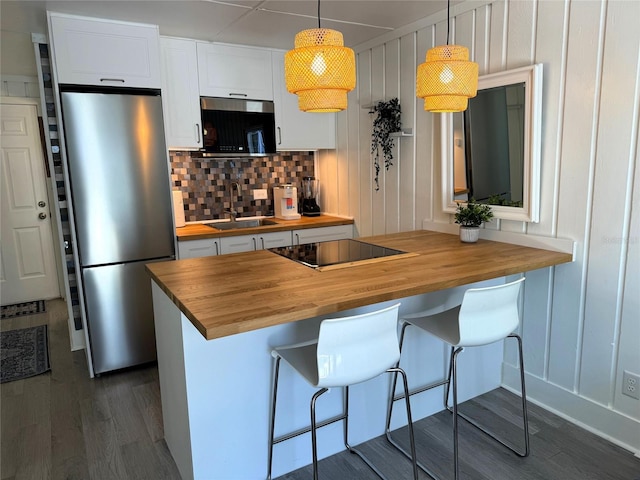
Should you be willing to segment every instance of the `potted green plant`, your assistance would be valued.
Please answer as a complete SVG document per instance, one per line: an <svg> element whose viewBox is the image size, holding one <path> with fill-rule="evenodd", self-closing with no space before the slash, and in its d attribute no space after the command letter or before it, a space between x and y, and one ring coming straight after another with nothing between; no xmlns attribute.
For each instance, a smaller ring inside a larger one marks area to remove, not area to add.
<svg viewBox="0 0 640 480"><path fill-rule="evenodd" d="M456 223L460 225L460 239L462 242L471 243L477 242L479 235L479 227L484 223L491 221L493 214L490 205L477 203L473 198L467 204L459 203L456 211L454 215Z"/></svg>
<svg viewBox="0 0 640 480"><path fill-rule="evenodd" d="M374 154L374 162L376 191L379 191L379 170L380 172L379 151L381 147L384 158L384 166L387 171L392 164L393 156L394 138L389 134L401 131L401 109L398 98L394 98L388 101L378 101L372 108L370 113L375 113L376 117L373 121L373 127L371 149L371 153Z"/></svg>

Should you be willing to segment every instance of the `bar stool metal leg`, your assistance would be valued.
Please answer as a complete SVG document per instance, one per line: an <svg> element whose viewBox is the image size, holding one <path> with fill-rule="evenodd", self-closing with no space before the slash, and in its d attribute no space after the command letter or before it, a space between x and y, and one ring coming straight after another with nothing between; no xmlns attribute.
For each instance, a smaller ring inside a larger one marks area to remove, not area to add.
<svg viewBox="0 0 640 480"><path fill-rule="evenodd" d="M462 418L476 427L492 438L511 450L520 457L527 457L530 451L529 440L528 417L526 398L525 379L522 345L522 341L519 335L511 334L507 338L516 338L518 344L521 384L524 439L525 444L524 451L520 451L497 437L466 415L458 411L457 392L457 356L465 349L461 347L450 347L448 372L446 380L415 389L409 393L410 396L438 386L445 385L444 404L447 410L453 414L454 468L454 479L459 479L459 465L458 454L459 450L458 437L458 417ZM394 395L397 384L397 375L394 375L387 414L386 435L388 441L410 459L409 453L391 436L390 425L394 402L404 398L403 394ZM421 462L417 461L417 466L433 479L438 480L437 476ZM408 324L404 323L401 330L400 341L400 349L402 352L405 331ZM448 405L449 394L453 394L453 405Z"/></svg>
<svg viewBox="0 0 640 480"><path fill-rule="evenodd" d="M274 348L270 353L276 360L274 367L271 415L269 427L268 480L272 477L273 450L274 445L306 433L311 432L313 471L314 480L318 479L317 429L343 420L343 436L345 448L362 459L373 472L384 479L382 473L360 452L349 444L349 385L365 382L384 373L394 374L397 382L397 374L402 375L407 412L409 437L414 480L418 480L418 469L415 456L416 449L406 373L398 366L400 355L398 340L398 304L372 312L340 318L326 319L321 322L317 339L291 345ZM275 421L280 358L284 360L313 387L317 389L310 402L310 425L275 438ZM333 417L320 421L316 419L316 401L331 388L343 388L343 412ZM363 355L363 352L372 352L372 356Z"/></svg>
<svg viewBox="0 0 640 480"><path fill-rule="evenodd" d="M449 359L448 376L447 374L444 396L444 407L451 412L452 411L448 404L452 374L453 372L453 358L455 347L450 347Z"/></svg>
<svg viewBox="0 0 640 480"><path fill-rule="evenodd" d="M395 372L394 376L397 380L397 374L400 373L403 379L403 386L406 410L407 412L407 422L410 440L410 447L411 451L410 458L412 461L414 477L414 480L418 480L418 468L416 452L413 424L410 402L410 396L407 377L405 372L397 366L388 370L388 372Z"/></svg>
<svg viewBox="0 0 640 480"><path fill-rule="evenodd" d="M521 392L522 415L524 438L524 449L519 449L499 438L489 430L482 426L472 418L461 412L457 412L457 415L480 430L487 435L513 452L520 457L524 458L528 456L530 452L529 430L528 423L528 412L526 396L525 377L522 343L521 337L516 334L511 334L506 338L516 338L518 346L520 374ZM455 398L453 408L448 404L449 390L449 384L447 384L445 400L445 406L452 414L457 408ZM454 371L453 377L455 382L456 375ZM451 352L453 357L454 348L452 347Z"/></svg>
<svg viewBox="0 0 640 480"><path fill-rule="evenodd" d="M318 467L317 448L316 425L316 417L315 408L317 399L323 394L329 390L326 388L322 388L313 395L312 398L310 407L311 421L311 430L312 452L313 472L313 476L314 480L318 480ZM348 414L348 410L345 416L345 423L347 422Z"/></svg>
<svg viewBox="0 0 640 480"><path fill-rule="evenodd" d="M411 453L406 455L412 462L414 480L418 480L419 477L416 453L415 440L411 410L410 408L408 383L406 373L398 367L393 367L387 370L388 373L393 373L395 379L399 373L402 377L403 383L403 389L405 393L407 412L410 447ZM348 387L344 387L347 392L346 401L346 407L347 417L345 420L345 446L351 454L355 454L359 457L377 474L379 478L384 479L386 478L364 455L348 443Z"/></svg>
<svg viewBox="0 0 640 480"><path fill-rule="evenodd" d="M525 278L521 278L515 281L501 285L467 289L460 305L437 313L423 313L410 316L401 320L403 324L402 334L400 338L400 352L402 347L406 325L411 324L431 334L451 346L448 373L444 381L416 389L410 395L424 391L439 385L446 385L443 403L446 409L453 414L453 430L454 478L458 480L460 467L459 462L458 421L459 416L469 422L518 455L525 458L529 453L529 439L522 343L521 337L512 333L520 323L517 299ZM522 399L522 411L525 447L523 452L504 442L483 428L470 418L458 411L457 368L458 355L465 347L486 345L507 338L516 338L518 342ZM394 401L400 399L403 395L395 395L396 382L394 380L390 398L387 421L387 440L406 454L398 444L392 440L389 426ZM449 395L452 390L453 396L453 407L448 406ZM421 463L417 464L429 475L435 478Z"/></svg>
<svg viewBox="0 0 640 480"><path fill-rule="evenodd" d="M274 367L274 376L271 407L271 413L269 433L268 467L267 480L271 480L274 440L275 420L276 406L278 382L280 362L281 358L276 356Z"/></svg>
<svg viewBox="0 0 640 480"><path fill-rule="evenodd" d="M525 378L522 339L519 335L513 334L509 336L516 338L518 345L521 388L521 395L523 418L523 426L525 441L525 450L521 453L517 452L515 453L522 457L527 457L530 452L529 434L528 417L528 409L526 397Z"/></svg>
<svg viewBox="0 0 640 480"><path fill-rule="evenodd" d="M410 406L410 396L445 384L446 381L438 382L410 391L407 382L404 386L404 393L395 395L397 384L397 371L393 377L388 405L385 432L386 437L390 444L392 445L402 453L409 459L416 458L416 466L434 480L438 480L438 477L427 467L422 463L418 461L414 451L410 453L395 440L392 436L390 426L392 416L393 406L395 402L404 398L408 409ZM399 344L400 351L402 351L406 328L411 324L403 323L401 329ZM410 430L410 437L414 436L412 427ZM395 367L399 369L400 360ZM413 420L409 420L409 424Z"/></svg>
<svg viewBox="0 0 640 480"><path fill-rule="evenodd" d="M328 425L337 421L343 420L343 432L345 448L351 453L356 455L380 478L384 480L386 478L372 462L357 449L351 446L348 439L349 403L349 386L343 387L344 397L344 413L319 423L316 419L316 400L330 389L324 388L318 390L312 397L310 404L310 410L311 424L308 428L304 428L278 438L274 439L278 376L279 378L280 357L276 357L274 369L274 379L270 428L270 439L268 455L268 471L267 480L272 480L272 470L273 448L275 444L290 439L307 432L311 432L313 479L318 480L317 435L317 428ZM418 471L419 467L416 460L416 450L412 416L410 407L408 382L405 371L398 367L391 367L386 372L394 374L395 382L399 373L402 377L405 402L407 410L408 427L411 453L403 452L412 462L414 480L418 480L419 476Z"/></svg>
<svg viewBox="0 0 640 480"><path fill-rule="evenodd" d="M452 367L451 369L452 373L453 389L452 388L453 396L453 446L454 468L454 479L459 480L459 459L458 454L459 450L458 441L458 414L457 407L458 409L457 394L457 355L462 352L464 348L460 347L452 351L451 362Z"/></svg>

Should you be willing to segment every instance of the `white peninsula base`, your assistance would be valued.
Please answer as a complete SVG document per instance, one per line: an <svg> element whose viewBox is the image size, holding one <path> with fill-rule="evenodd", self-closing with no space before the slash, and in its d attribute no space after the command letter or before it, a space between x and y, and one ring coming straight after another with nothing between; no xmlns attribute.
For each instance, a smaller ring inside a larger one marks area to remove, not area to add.
<svg viewBox="0 0 640 480"><path fill-rule="evenodd" d="M272 375L271 347L314 338L321 318L308 319L207 341L154 281L153 294L158 361L165 439L183 479L230 480L265 479L267 474L268 431ZM383 434L390 376L385 375L351 388L350 444L356 445ZM402 360L411 387L438 380L445 372L448 349L436 339L416 330L408 330ZM469 350L460 357L461 382L459 395L462 401L500 386L503 351L501 343ZM298 429L309 424L309 400L314 391L283 363L280 374L276 435ZM274 478L311 463L311 448L308 434L275 446L273 472ZM408 314L434 306L452 305L468 286L403 299L400 314ZM342 426L340 422L319 430L318 439L319 459L343 451ZM414 421L442 410L442 389L435 389L412 398ZM341 410L341 391L335 390L323 396L317 406L319 420L338 414ZM406 424L403 408L396 408L392 425L394 429ZM365 312L368 308L340 312L340 316ZM480 285L503 283L504 279L496 279ZM384 304L376 304L369 309L381 308Z"/></svg>

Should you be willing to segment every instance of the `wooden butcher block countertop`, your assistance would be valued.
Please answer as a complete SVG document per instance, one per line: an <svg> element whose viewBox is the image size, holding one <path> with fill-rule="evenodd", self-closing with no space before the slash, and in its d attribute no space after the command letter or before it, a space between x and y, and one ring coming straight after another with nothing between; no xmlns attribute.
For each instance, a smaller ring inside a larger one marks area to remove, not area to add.
<svg viewBox="0 0 640 480"><path fill-rule="evenodd" d="M345 218L322 214L316 217L307 217L303 216L298 220L285 220L274 218L269 218L270 221L276 222L276 225L266 225L253 228L247 228L227 230L219 230L210 227L205 224L190 224L183 227L176 228L177 241L184 241L227 236L249 235L262 233L311 228L344 225L349 225L354 223L353 219ZM243 221L242 217L237 220Z"/></svg>
<svg viewBox="0 0 640 480"><path fill-rule="evenodd" d="M154 280L206 339L212 339L372 304L468 284L480 281L533 270L573 261L570 254L480 239L476 244L461 243L458 236L423 230L357 239L416 254L379 262L359 264L345 268L318 271L266 250L150 264L145 266Z"/></svg>

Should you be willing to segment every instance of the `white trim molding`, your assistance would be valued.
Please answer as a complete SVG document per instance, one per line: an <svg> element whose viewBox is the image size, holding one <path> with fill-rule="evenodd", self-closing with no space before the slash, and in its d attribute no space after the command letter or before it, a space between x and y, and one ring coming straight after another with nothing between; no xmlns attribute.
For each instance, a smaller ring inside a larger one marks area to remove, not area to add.
<svg viewBox="0 0 640 480"><path fill-rule="evenodd" d="M37 77L33 76L5 75L0 75L0 95L7 97L39 98L39 86Z"/></svg>
<svg viewBox="0 0 640 480"><path fill-rule="evenodd" d="M576 242L571 239L543 236L481 228L480 231L480 238L494 241L550 250L571 254L575 262L576 250ZM457 235L459 232L459 225L451 223L438 222L427 220L423 220L422 229Z"/></svg>
<svg viewBox="0 0 640 480"><path fill-rule="evenodd" d="M526 373L526 382L527 400L576 425L640 456L640 421L613 410L533 375ZM503 374L502 387L519 395L520 372L518 368L503 362Z"/></svg>

